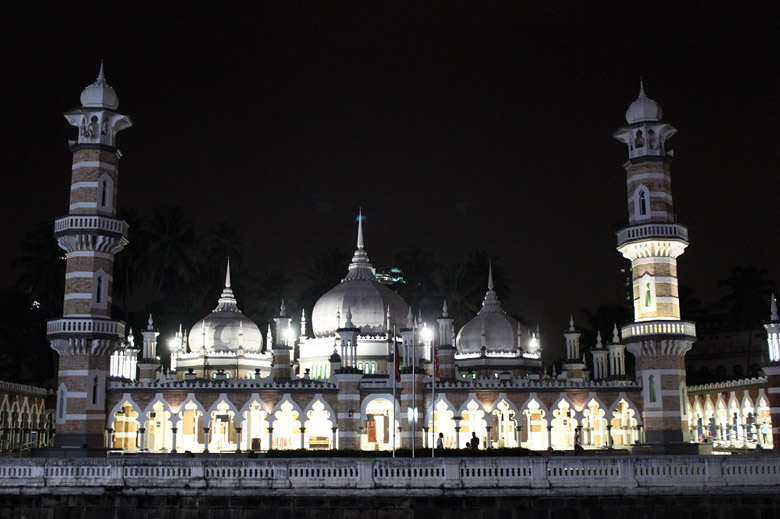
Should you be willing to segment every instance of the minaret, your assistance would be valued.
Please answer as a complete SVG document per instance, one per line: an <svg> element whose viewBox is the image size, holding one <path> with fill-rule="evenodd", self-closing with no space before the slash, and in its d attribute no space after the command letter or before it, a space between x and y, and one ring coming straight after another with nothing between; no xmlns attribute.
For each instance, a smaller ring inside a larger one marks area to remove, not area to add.
<svg viewBox="0 0 780 519"><path fill-rule="evenodd" d="M668 443L687 440L686 418L680 405L686 397L684 356L696 339L694 323L680 321L680 312L676 261L688 245L688 229L677 222L673 211L670 168L672 152L667 150L666 141L676 133L676 129L662 120L662 111L658 103L647 97L641 82L639 96L629 107L626 113L627 124L612 135L627 145L629 158L624 165L627 173L627 194L629 225L617 232L618 250L632 263L634 322L622 327L622 337L627 348L636 358L637 377L643 388L644 422L647 443Z"/></svg>
<svg viewBox="0 0 780 519"><path fill-rule="evenodd" d="M454 356L456 349L453 343L453 325L454 319L449 316L446 301L443 304L441 317L438 320L439 327L438 350L439 378L447 380L453 379L456 377L454 360Z"/></svg>
<svg viewBox="0 0 780 519"><path fill-rule="evenodd" d="M593 360L593 380L601 380L606 379L608 375L607 362L608 350L604 349L600 330L597 333L597 339L595 348L591 352Z"/></svg>
<svg viewBox="0 0 780 519"><path fill-rule="evenodd" d="M573 317L571 315L568 329L564 333L566 344L566 359L563 364L567 380L583 381L583 372L585 366L580 354L580 343L581 333L575 327Z"/></svg>
<svg viewBox="0 0 780 519"><path fill-rule="evenodd" d="M132 125L130 118L117 112L118 99L113 88L105 81L102 64L96 81L85 88L81 95L81 106L64 114L67 121L78 129L78 139L70 142L73 155L69 215L55 221L55 235L59 245L67 254L63 318L48 321L47 335L52 347L59 355L58 392L58 407L55 443L57 447L103 447L106 423L105 408L105 391L111 353L121 347L125 332L125 323L110 318L112 294L114 256L127 244L127 223L116 218L119 151L116 147L116 133Z"/></svg>
<svg viewBox="0 0 780 519"><path fill-rule="evenodd" d="M273 379L282 380L288 380L291 378L292 360L292 353L294 345L293 331L291 325L292 319L287 315L285 302L282 300L279 316L274 319L276 326L276 340L273 346L273 364L272 373Z"/></svg>

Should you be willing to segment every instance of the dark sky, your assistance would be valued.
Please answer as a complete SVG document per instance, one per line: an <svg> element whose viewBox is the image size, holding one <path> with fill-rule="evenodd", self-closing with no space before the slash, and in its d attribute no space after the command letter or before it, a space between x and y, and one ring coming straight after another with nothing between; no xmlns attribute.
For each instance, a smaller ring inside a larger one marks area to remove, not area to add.
<svg viewBox="0 0 780 519"><path fill-rule="evenodd" d="M313 254L327 246L353 250L355 212L363 206L367 249L375 267L388 266L394 252L414 244L433 250L441 263L460 261L468 249L483 248L498 256L511 277L513 295L503 306L541 324L546 344L558 344L570 313L621 300L621 257L615 250L614 230L626 223L624 145L612 139L643 77L648 95L662 105L666 119L680 131L669 143L676 152L672 172L676 211L691 232L691 245L679 262L681 283L691 285L705 301L719 298L718 282L731 266L752 263L777 277L780 246L777 230L779 128L777 7L734 4L731 10L714 11L715 4L644 2L608 9L601 3L485 2L461 3L329 2L223 3L208 12L184 1L131 12L114 6L44 5L36 8L4 7L0 19L3 187L0 191L3 285L14 281L11 260L21 253L20 238L38 222L49 222L67 212L71 157L66 141L76 135L60 114L78 105L80 91L95 79L101 58L120 99L119 111L131 116L135 126L121 133L120 204L144 212L157 205L182 206L204 230L213 221L238 221L243 231L253 271L276 267L299 277Z"/></svg>

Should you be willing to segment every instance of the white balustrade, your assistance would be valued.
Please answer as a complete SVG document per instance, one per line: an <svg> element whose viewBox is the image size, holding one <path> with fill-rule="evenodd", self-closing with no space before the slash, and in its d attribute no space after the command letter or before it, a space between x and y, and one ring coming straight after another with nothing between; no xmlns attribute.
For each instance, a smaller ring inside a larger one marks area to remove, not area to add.
<svg viewBox="0 0 780 519"><path fill-rule="evenodd" d="M100 216L78 216L74 215L61 218L55 221L55 233L71 230L85 231L86 230L101 230L121 234L124 236L127 234L128 224L122 220Z"/></svg>
<svg viewBox="0 0 780 519"><path fill-rule="evenodd" d="M654 223L637 226L625 227L617 232L617 240L620 245L628 241L644 239L651 237L678 238L688 242L688 229L683 225L671 223L666 224L662 223Z"/></svg>

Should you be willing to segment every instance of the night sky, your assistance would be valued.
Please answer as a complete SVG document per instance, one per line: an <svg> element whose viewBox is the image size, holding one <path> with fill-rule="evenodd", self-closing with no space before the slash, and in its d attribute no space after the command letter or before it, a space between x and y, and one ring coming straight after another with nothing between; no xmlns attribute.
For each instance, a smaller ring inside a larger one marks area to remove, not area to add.
<svg viewBox="0 0 780 519"><path fill-rule="evenodd" d="M691 245L679 261L680 280L706 301L716 301L721 293L717 283L733 266L751 263L777 277L780 246L777 229L780 73L776 5L735 4L730 11L713 11L711 4L641 2L610 10L597 3L489 2L451 3L340 2L220 3L221 9L201 10L183 2L141 10L51 4L36 8L4 7L0 16L3 187L0 191L3 286L16 279L10 262L21 253L21 238L38 222L50 222L67 212L71 157L66 141L77 135L60 114L78 105L81 90L95 79L101 59L120 100L119 112L130 115L135 125L118 135L121 152L119 204L143 213L158 205L181 206L203 231L215 220L240 223L251 270L280 269L301 280L312 255L328 246L354 250L356 210L364 208L366 248L375 267L389 266L394 252L413 245L433 250L440 263L458 262L472 248L498 255L511 278L512 295L503 307L541 325L545 345L561 347L570 312L582 321L581 309L622 302L621 260L613 232L627 223L624 164L627 148L612 138L644 77L647 94L661 104L666 119L680 131L668 144L676 152L672 170L675 207L680 222L690 227Z"/></svg>

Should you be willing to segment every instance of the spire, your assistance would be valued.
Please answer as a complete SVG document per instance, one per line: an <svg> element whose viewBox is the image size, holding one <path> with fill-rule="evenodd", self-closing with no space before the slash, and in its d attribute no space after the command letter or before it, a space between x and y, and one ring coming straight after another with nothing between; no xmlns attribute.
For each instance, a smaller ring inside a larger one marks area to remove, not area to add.
<svg viewBox="0 0 780 519"><path fill-rule="evenodd" d="M640 76L640 86L639 97L646 97L646 96L643 84L643 80Z"/></svg>
<svg viewBox="0 0 780 519"><path fill-rule="evenodd" d="M281 300L280 313L280 317L286 317L286 304L284 299Z"/></svg>
<svg viewBox="0 0 780 519"><path fill-rule="evenodd" d="M448 316L448 309L446 300L444 300L443 305L442 313L442 317L447 318Z"/></svg>
<svg viewBox="0 0 780 519"><path fill-rule="evenodd" d="M612 340L613 344L618 344L620 343L620 339L616 323L613 326L613 336Z"/></svg>
<svg viewBox="0 0 780 519"><path fill-rule="evenodd" d="M488 290L493 290L494 288L493 282L492 261L489 261L489 267L488 286Z"/></svg>
<svg viewBox="0 0 780 519"><path fill-rule="evenodd" d="M597 332L596 349L603 349L602 337L600 331Z"/></svg>
<svg viewBox="0 0 780 519"><path fill-rule="evenodd" d="M569 326L568 331L572 332L576 331L575 328L574 323L573 316L570 316Z"/></svg>
<svg viewBox="0 0 780 519"><path fill-rule="evenodd" d="M411 307L409 307L407 318L407 322L406 324L407 328L412 329L413 327L413 315Z"/></svg>
<svg viewBox="0 0 780 519"><path fill-rule="evenodd" d="M364 248L363 230L362 223L362 208L359 210L358 223L357 248L353 256L348 272L343 281L354 280L376 280L373 267Z"/></svg>
<svg viewBox="0 0 780 519"><path fill-rule="evenodd" d="M359 208L358 223L357 246L357 250L364 250L364 244L362 224L362 208L363 207Z"/></svg>
<svg viewBox="0 0 780 519"><path fill-rule="evenodd" d="M492 261L489 262L488 285L488 289L482 304L482 307L478 313L480 314L485 313L504 313L496 293L494 290L493 276L492 265Z"/></svg>
<svg viewBox="0 0 780 519"><path fill-rule="evenodd" d="M301 317L300 321L301 327L301 337L305 339L307 332L306 328L306 324L305 309L302 308L301 313Z"/></svg>
<svg viewBox="0 0 780 519"><path fill-rule="evenodd" d="M154 327L153 326L153 320L151 312L149 315L148 321L147 330L152 331L153 331Z"/></svg>
<svg viewBox="0 0 780 519"><path fill-rule="evenodd" d="M778 316L778 311L776 298L774 293L772 294L771 303L771 315L770 320L773 322L780 320L780 316Z"/></svg>
<svg viewBox="0 0 780 519"><path fill-rule="evenodd" d="M102 58L101 60L99 74L96 80L100 82L105 81L104 70L104 64Z"/></svg>
<svg viewBox="0 0 780 519"><path fill-rule="evenodd" d="M352 318L351 307L349 306L348 305L347 310L345 315L346 317L345 326L343 327L348 328L354 328L354 324L352 322Z"/></svg>
<svg viewBox="0 0 780 519"><path fill-rule="evenodd" d="M230 260L228 256L226 269L225 284L223 291L214 312L229 311L234 312L238 312L237 302L231 287Z"/></svg>

